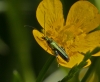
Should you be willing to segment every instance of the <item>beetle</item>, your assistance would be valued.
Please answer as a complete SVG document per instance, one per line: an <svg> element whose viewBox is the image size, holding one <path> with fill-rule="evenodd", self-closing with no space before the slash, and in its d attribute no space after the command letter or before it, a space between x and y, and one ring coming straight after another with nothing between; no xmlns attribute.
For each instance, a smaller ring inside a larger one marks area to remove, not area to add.
<svg viewBox="0 0 100 82"><path fill-rule="evenodd" d="M49 37L45 36L41 38L44 39L47 43L48 45L52 50L55 56L57 57L58 55L67 62L69 62L69 57L66 53L66 52L63 47L61 47L56 43L58 42L56 42L51 38L47 38Z"/></svg>

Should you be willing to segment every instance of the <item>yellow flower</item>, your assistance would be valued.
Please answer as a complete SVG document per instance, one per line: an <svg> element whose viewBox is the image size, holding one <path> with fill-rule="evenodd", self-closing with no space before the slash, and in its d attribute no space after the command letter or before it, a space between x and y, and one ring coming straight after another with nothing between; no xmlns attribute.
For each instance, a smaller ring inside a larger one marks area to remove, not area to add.
<svg viewBox="0 0 100 82"><path fill-rule="evenodd" d="M42 38L43 37L47 36L48 38L52 38L57 44L59 46L64 48L70 60L67 62L59 55L57 56L57 60L60 65L71 68L72 67L75 65L80 63L84 57L85 56L80 53L85 53L90 50L91 52L95 47L100 46L100 30L92 32L91 31L98 27L100 23L100 15L97 8L94 5L87 1L78 1L72 5L72 7L70 9L66 20L64 19L63 14L63 10L62 5L60 1L61 0L45 0L41 1L38 7L36 12L36 16L38 21L42 27L43 28L42 32L37 31L39 30L34 29L33 32L34 37L38 44L45 50L50 54L53 55L55 54L52 53L53 51L50 46L49 47L47 41ZM98 54L94 54L94 56L100 56L100 52L96 53ZM90 60L86 61L88 62L87 66L91 64L91 62Z"/></svg>

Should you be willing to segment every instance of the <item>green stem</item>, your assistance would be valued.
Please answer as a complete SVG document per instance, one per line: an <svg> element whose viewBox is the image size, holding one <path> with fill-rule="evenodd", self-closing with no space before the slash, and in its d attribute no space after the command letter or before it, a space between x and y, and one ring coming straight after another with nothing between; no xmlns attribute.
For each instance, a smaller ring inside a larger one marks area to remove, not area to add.
<svg viewBox="0 0 100 82"><path fill-rule="evenodd" d="M45 64L39 74L37 78L36 82L43 82L43 78L44 78L47 71L51 64L55 58L54 56L50 56L50 57Z"/></svg>

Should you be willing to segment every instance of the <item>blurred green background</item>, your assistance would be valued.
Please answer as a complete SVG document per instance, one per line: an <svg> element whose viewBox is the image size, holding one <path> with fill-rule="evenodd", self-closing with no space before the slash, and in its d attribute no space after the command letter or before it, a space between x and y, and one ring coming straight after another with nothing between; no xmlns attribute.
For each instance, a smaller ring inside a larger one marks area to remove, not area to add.
<svg viewBox="0 0 100 82"><path fill-rule="evenodd" d="M36 18L36 9L41 0L0 0L0 82L35 82L40 72L40 71L45 63L51 56L40 47L35 40L32 34L32 30L33 28L28 27L24 27L24 25L27 25L35 27L35 28L40 30L41 28ZM55 59L52 64L50 66L46 74L45 79L51 75L52 76L53 76L50 81L49 80L45 80L44 82L52 82L56 82L61 79L66 75L67 75L68 68L60 67L59 68ZM91 70L92 70L91 74L95 76L87 77L89 78L93 77L94 78L98 81L96 82L100 82L99 76L100 74L100 66L99 61L100 63L100 57L97 57L93 59L94 62ZM65 18L66 18L68 11L70 7L73 3L77 1L78 0L61 0L63 4L64 8L64 14ZM97 6L100 11L100 1L98 0L90 0L91 2ZM56 76L52 75L55 74L56 74ZM94 72L95 71L96 72L95 75ZM84 69L87 70L87 69L88 68ZM55 80L53 81L51 81L51 80ZM88 82L90 82L89 80Z"/></svg>

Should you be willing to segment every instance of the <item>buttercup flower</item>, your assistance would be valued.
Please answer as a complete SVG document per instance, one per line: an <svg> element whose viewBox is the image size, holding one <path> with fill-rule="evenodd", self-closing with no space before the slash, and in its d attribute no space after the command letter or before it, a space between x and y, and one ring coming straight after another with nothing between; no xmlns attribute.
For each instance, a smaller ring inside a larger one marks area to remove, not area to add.
<svg viewBox="0 0 100 82"><path fill-rule="evenodd" d="M52 52L56 52L57 51L53 51L51 47L48 45L47 41L43 39L43 37L47 37L50 39L51 39L56 42L59 47L65 51L69 58L69 60L67 63L59 54L59 52L57 56L57 61L60 65L71 68L72 67L75 65L80 63L84 57L84 55L80 53L85 53L90 50L91 52L95 47L100 46L100 30L94 31L92 33L92 29L93 30L99 26L100 22L100 15L97 8L91 3L88 1L78 1L72 5L67 16L67 19L64 19L63 13L63 9L62 4L60 1L61 0L42 0L38 6L36 13L36 16L38 21L42 27L42 32L37 31L39 30L34 29L33 32L34 37L38 44L46 51L50 54L55 56L56 55ZM95 56L100 56L100 52L99 52L95 54L93 55ZM87 66L88 66L92 63L91 62L90 60L86 61L88 62Z"/></svg>

